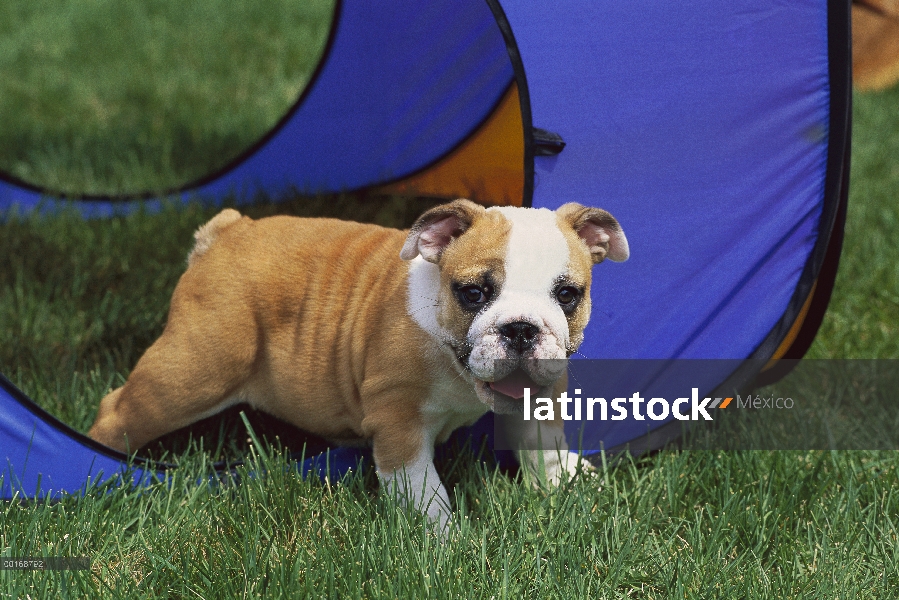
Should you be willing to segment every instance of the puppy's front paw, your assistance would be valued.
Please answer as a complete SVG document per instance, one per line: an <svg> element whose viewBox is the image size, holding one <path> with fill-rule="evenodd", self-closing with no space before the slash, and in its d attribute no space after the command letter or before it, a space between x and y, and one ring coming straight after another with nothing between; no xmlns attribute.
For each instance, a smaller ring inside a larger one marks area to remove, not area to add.
<svg viewBox="0 0 899 600"><path fill-rule="evenodd" d="M534 485L540 485L557 486L575 476L579 473L591 470L592 466L575 453L564 450L547 450L543 451L523 451L520 460L522 466L526 466L531 475L535 476Z"/></svg>
<svg viewBox="0 0 899 600"><path fill-rule="evenodd" d="M566 480L570 480L580 473L588 470L592 467L587 461L582 459L577 453L571 452L560 452L546 451L545 454L552 455L545 458L547 481L552 485L557 486Z"/></svg>

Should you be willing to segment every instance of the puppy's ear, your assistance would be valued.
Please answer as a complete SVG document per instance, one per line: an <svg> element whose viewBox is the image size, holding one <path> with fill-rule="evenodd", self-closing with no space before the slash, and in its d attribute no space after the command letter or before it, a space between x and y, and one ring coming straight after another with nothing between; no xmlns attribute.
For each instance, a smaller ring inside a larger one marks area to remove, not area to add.
<svg viewBox="0 0 899 600"><path fill-rule="evenodd" d="M628 242L617 220L608 212L599 208L586 207L577 203L568 203L557 209L557 216L560 222L572 227L577 234L586 244L592 256L595 265L606 258L615 262L623 262L629 258L629 249Z"/></svg>
<svg viewBox="0 0 899 600"><path fill-rule="evenodd" d="M484 207L464 199L459 199L450 203L434 207L423 214L415 223L409 232L400 254L401 260L411 260L420 254L428 262L437 263L443 252L452 240L463 234L471 225L476 218L485 211Z"/></svg>

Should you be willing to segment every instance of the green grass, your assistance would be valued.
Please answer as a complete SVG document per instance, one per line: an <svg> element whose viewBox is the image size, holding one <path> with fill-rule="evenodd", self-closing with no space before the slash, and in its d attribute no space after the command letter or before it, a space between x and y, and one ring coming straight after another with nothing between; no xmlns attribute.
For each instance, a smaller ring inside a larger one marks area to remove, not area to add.
<svg viewBox="0 0 899 600"><path fill-rule="evenodd" d="M850 198L846 229L846 239L833 295L834 299L808 356L816 358L899 358L899 232L899 85L885 92L855 95Z"/></svg>
<svg viewBox="0 0 899 600"><path fill-rule="evenodd" d="M334 0L270 0L262 7L251 3L215 0L197 2L93 0L0 0L0 145L0 169L30 183L57 191L96 194L154 192L180 186L229 162L273 126L296 99L320 57L329 29Z"/></svg>
<svg viewBox="0 0 899 600"><path fill-rule="evenodd" d="M233 598L237 597L540 598L890 598L899 588L899 545L896 541L899 500L895 457L888 453L663 453L640 463L626 462L590 478L584 477L553 492L534 491L519 482L477 466L464 470L455 488L462 518L443 544L427 531L420 515L398 510L390 500L373 495L361 475L332 488L281 472L277 455L261 462L270 467L269 476L222 489L196 485L195 477L209 467L198 454L174 474L174 480L140 493L125 488L39 507L1 506L3 553L92 556L93 572L31 573L0 571L0 586L13 597L90 596Z"/></svg>
<svg viewBox="0 0 899 600"><path fill-rule="evenodd" d="M377 493L370 471L331 487L284 472L278 443L290 444L289 434L256 415L252 425L275 443L251 443L236 413L191 431L203 435L201 452L185 433L163 444L181 465L168 481L143 490L101 489L54 503L0 504L0 555L91 556L91 572L0 572L0 597L297 597L804 598L895 598L899 594L899 459L894 452L665 451L636 461L625 459L553 491L538 490L463 456L440 465L441 474L455 491L459 528L441 545L420 518ZM26 3L0 0L0 115L19 114L21 119L0 118L0 168L29 181L61 189L109 192L161 189L203 173L254 140L290 104L314 61L297 66L302 45L320 43L326 24L308 28L316 42L292 37L309 3L267 3L264 10L213 0L195 3L79 1ZM0 225L0 370L49 411L85 431L105 390L121 382L142 352L160 334L172 288L183 269L193 230L215 212L198 206L166 207L160 212L86 222L72 214L11 219ZM856 97L852 187L844 254L831 307L809 356L820 358L899 358L899 89ZM348 197L308 199L247 209L254 217L277 212L340 216L402 227L431 203ZM255 477L218 487L197 484L216 459L249 452ZM159 62L145 72L133 67L148 56ZM195 29L186 16L203 13ZM117 67L107 57L123 57Z"/></svg>

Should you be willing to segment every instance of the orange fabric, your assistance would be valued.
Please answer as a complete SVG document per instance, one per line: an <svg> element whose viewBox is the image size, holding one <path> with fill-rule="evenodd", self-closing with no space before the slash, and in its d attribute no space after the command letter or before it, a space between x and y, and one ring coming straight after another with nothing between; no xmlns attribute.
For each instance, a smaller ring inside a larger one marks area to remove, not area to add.
<svg viewBox="0 0 899 600"><path fill-rule="evenodd" d="M880 90L888 88L899 82L899 0L867 0L852 6L853 81L858 90Z"/></svg>
<svg viewBox="0 0 899 600"><path fill-rule="evenodd" d="M762 371L768 370L774 366L780 358L782 358L792 345L796 338L804 322L811 305L817 284L816 280L799 314L782 342L776 350L771 358L762 369Z"/></svg>
<svg viewBox="0 0 899 600"><path fill-rule="evenodd" d="M524 134L517 86L513 83L496 109L483 126L446 157L428 169L397 182L376 188L375 193L453 198L465 197L484 204L521 206L523 197L524 179Z"/></svg>

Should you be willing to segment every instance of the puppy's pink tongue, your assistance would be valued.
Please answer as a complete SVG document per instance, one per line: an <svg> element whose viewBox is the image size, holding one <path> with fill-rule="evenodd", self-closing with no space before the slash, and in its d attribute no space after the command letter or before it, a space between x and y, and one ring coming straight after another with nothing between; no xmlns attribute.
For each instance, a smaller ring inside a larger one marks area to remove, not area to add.
<svg viewBox="0 0 899 600"><path fill-rule="evenodd" d="M538 386L522 369L517 369L505 378L495 382L489 382L490 388L497 392L516 399L520 399L524 397L524 388L530 388L533 392Z"/></svg>

